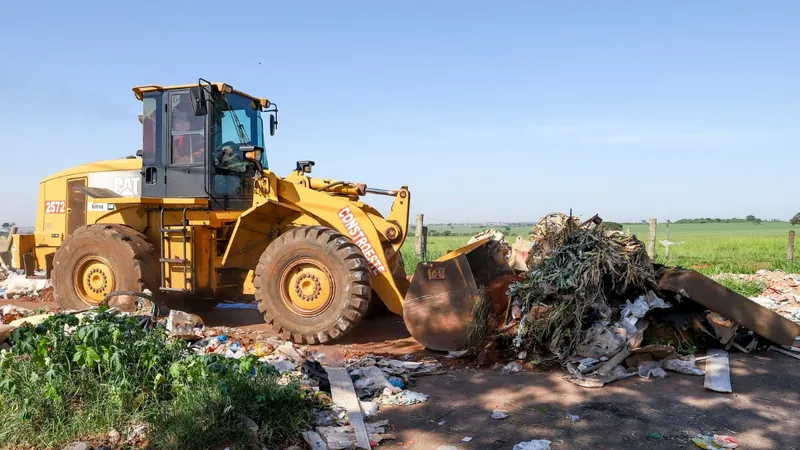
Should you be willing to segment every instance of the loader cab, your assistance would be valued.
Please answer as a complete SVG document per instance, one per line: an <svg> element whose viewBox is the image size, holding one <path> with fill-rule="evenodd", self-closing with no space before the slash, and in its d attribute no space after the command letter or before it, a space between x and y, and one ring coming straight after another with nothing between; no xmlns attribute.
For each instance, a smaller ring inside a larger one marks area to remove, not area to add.
<svg viewBox="0 0 800 450"><path fill-rule="evenodd" d="M264 140L264 117L268 117L271 135L275 132L277 108L267 100L256 98L235 90L229 85L202 81L198 84L172 87L144 86L133 88L137 96L142 101L143 111L141 120L143 127L142 168L142 196L156 198L208 198L211 210L243 210L252 205L253 180L268 164Z"/></svg>

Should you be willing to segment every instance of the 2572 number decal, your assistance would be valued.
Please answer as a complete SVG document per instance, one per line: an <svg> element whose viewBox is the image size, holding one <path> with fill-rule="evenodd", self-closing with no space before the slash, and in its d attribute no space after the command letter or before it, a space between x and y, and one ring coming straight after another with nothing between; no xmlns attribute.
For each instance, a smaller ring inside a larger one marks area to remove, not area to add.
<svg viewBox="0 0 800 450"><path fill-rule="evenodd" d="M65 201L45 201L45 214L61 214L65 213Z"/></svg>

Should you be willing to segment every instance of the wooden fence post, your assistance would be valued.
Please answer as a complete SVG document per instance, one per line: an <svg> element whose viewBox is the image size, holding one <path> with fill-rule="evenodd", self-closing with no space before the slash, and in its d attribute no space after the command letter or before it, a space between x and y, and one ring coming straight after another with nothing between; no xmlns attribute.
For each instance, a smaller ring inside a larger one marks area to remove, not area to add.
<svg viewBox="0 0 800 450"><path fill-rule="evenodd" d="M665 224L665 241L669 241L669 223ZM665 246L665 258L669 258L670 246L669 244Z"/></svg>
<svg viewBox="0 0 800 450"><path fill-rule="evenodd" d="M649 218L649 236L647 250L648 255L651 259L655 259L655 248L657 224L657 220L654 218Z"/></svg>
<svg viewBox="0 0 800 450"><path fill-rule="evenodd" d="M419 257L424 259L427 258L427 247L428 227L423 225L422 230L423 230L422 237L421 256Z"/></svg>
<svg viewBox="0 0 800 450"><path fill-rule="evenodd" d="M423 214L416 214L415 241L415 248L417 257L422 258L424 253L423 242L424 231L423 228Z"/></svg>
<svg viewBox="0 0 800 450"><path fill-rule="evenodd" d="M788 241L787 254L787 258L789 261L793 261L794 248L795 234L795 230L790 230L789 233Z"/></svg>

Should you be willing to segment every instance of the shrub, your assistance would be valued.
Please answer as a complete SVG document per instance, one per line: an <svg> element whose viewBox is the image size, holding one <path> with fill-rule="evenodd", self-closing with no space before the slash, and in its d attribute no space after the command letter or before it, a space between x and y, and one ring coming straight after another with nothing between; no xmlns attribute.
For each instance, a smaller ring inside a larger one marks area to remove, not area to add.
<svg viewBox="0 0 800 450"><path fill-rule="evenodd" d="M0 442L10 446L56 447L75 440L106 436L111 428L122 432L134 424L145 424L148 429L147 438L152 448L213 448L219 445L273 446L295 437L312 422L312 398L295 385L278 386L279 373L271 366L252 357L235 360L212 354L206 355L190 354L184 342L169 340L162 326L146 331L135 318L104 311L84 318L80 324L74 316L59 313L37 326L25 326L14 331L11 338L16 346L0 355L0 404L4 419L0 425ZM248 431L239 418L240 413L259 423L259 431L255 434Z"/></svg>

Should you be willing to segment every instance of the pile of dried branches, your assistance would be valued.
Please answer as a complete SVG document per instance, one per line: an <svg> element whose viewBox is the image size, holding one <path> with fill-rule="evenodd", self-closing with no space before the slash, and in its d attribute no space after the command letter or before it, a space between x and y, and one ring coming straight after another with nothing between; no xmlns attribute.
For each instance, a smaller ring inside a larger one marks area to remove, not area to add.
<svg viewBox="0 0 800 450"><path fill-rule="evenodd" d="M529 274L526 280L511 285L509 291L513 304L521 308L523 319L518 331L517 346L528 349L543 346L562 361L571 356L589 328L597 321L612 321L619 318L619 304L657 286L654 268L642 242L621 232L604 230L602 225L582 225L577 218L559 214L550 214L543 219L532 229L531 238L535 243L528 259Z"/></svg>

